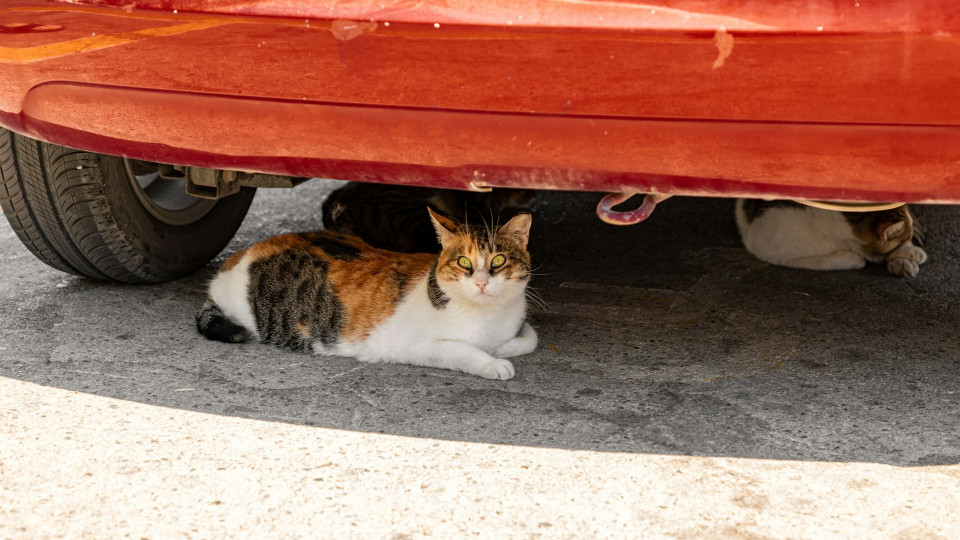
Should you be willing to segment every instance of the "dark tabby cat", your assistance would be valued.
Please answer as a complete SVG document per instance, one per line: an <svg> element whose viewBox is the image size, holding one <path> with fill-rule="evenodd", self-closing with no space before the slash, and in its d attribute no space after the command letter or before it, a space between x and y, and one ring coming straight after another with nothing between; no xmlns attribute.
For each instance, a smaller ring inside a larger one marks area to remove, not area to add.
<svg viewBox="0 0 960 540"><path fill-rule="evenodd" d="M535 190L499 189L483 193L432 188L361 183L349 183L331 193L323 205L323 223L326 230L357 236L372 246L388 250L412 253L418 252L437 253L440 249L432 224L422 209L426 206L461 223L496 223L516 214L516 210L528 208L535 198Z"/></svg>
<svg viewBox="0 0 960 540"><path fill-rule="evenodd" d="M506 358L531 353L538 343L535 331L526 321L526 288L530 275L530 260L527 248L531 217L522 213L495 230L473 225L459 225L429 210L428 215L443 248L439 254L401 254L373 248L355 237L325 231L277 236L252 246L229 257L209 286L209 298L196 315L198 331L210 339L238 343L253 338L294 350L310 350L317 354L349 356L370 362L393 362L457 370L493 379L511 379L515 368Z"/></svg>
<svg viewBox="0 0 960 540"><path fill-rule="evenodd" d="M741 237L746 248L759 259L774 264L799 268L822 270L856 269L864 267L867 262L886 262L889 272L901 276L915 276L928 257L922 248L913 245L912 240L919 235L913 217L906 205L891 210L870 212L839 212L815 208L793 202L783 201L770 202L740 199L736 205L736 218Z"/></svg>

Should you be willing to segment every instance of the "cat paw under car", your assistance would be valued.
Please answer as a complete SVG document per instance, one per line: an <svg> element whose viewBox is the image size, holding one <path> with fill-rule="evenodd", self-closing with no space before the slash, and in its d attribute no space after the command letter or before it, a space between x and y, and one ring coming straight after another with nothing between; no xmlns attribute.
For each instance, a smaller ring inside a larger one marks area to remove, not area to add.
<svg viewBox="0 0 960 540"><path fill-rule="evenodd" d="M840 212L811 207L790 201L764 201L748 199L737 199L735 215L741 238L748 251L765 262L790 267L820 270L841 270L863 268L867 262L886 263L888 271L899 276L916 276L928 255L912 242L917 235L915 220L906 205L891 210L864 212Z"/></svg>

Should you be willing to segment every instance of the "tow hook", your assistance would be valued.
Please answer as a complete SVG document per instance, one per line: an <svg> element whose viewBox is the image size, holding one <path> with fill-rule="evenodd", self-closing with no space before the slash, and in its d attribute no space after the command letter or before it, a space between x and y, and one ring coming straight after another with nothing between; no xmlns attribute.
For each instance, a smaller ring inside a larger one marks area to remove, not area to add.
<svg viewBox="0 0 960 540"><path fill-rule="evenodd" d="M656 194L647 194L638 208L631 211L612 211L613 207L623 203L638 193L634 192L610 193L599 202L596 212L599 218L606 223L619 226L632 225L646 220L652 213L658 203L672 197L672 195Z"/></svg>

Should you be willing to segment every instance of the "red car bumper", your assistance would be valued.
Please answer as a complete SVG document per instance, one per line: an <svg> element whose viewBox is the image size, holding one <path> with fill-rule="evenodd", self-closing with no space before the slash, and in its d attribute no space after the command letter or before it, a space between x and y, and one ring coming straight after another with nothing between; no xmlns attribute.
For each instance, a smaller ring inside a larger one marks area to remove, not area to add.
<svg viewBox="0 0 960 540"><path fill-rule="evenodd" d="M272 173L454 187L502 186L609 191L655 191L678 194L960 203L960 4L947 0L848 3L808 0L799 8L778 7L769 2L674 0L657 6L585 0L434 2L333 2L230 0L11 0L0 9L0 125L43 140L87 150L161 162Z"/></svg>

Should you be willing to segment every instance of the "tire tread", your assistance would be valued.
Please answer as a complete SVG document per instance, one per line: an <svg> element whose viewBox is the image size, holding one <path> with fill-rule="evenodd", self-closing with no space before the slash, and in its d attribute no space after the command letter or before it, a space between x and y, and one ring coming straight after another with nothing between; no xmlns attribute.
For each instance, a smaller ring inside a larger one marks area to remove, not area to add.
<svg viewBox="0 0 960 540"><path fill-rule="evenodd" d="M30 152L30 148L24 153L13 133L6 130L0 130L0 200L7 218L15 232L25 246L39 259L51 266L65 272L79 274L79 271L58 253L40 225L40 218L35 207L31 203L24 185L19 181L23 176L24 163L20 160L30 159L30 164L38 165L38 161Z"/></svg>

